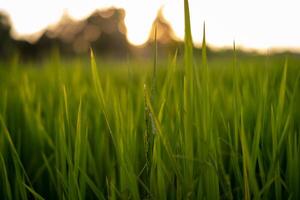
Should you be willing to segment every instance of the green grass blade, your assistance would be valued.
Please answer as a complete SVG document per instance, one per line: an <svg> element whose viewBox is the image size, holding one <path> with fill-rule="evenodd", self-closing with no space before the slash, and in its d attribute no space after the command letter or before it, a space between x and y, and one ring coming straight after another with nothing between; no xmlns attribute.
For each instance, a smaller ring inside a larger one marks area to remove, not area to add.
<svg viewBox="0 0 300 200"><path fill-rule="evenodd" d="M44 198L36 192L30 187L24 183L23 183L26 189L33 195L35 199L40 200L44 200Z"/></svg>
<svg viewBox="0 0 300 200"><path fill-rule="evenodd" d="M12 196L10 183L9 181L8 174L6 169L6 165L3 157L1 151L0 154L0 172L1 176L0 181L2 181L2 188L5 195L8 200L12 200Z"/></svg>
<svg viewBox="0 0 300 200"><path fill-rule="evenodd" d="M185 67L187 71L186 73L192 73L193 57L193 43L191 29L190 17L189 4L188 0L184 0L184 12L185 20L184 18L185 26L185 30L184 51L184 57Z"/></svg>
<svg viewBox="0 0 300 200"><path fill-rule="evenodd" d="M207 58L206 43L206 32L205 23L204 21L203 28L203 32L202 47L202 64L205 68L207 65Z"/></svg>

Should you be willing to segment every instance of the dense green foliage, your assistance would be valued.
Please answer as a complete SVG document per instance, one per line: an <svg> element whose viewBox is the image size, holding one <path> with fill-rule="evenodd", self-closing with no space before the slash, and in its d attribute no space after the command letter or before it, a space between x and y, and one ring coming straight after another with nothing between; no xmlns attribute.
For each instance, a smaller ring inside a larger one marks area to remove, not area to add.
<svg viewBox="0 0 300 200"><path fill-rule="evenodd" d="M299 136L300 126L300 87L299 83L300 61L296 58L291 57L286 65L284 57L256 57L238 60L238 54L236 59L215 59L207 63L207 69L201 64L192 65L193 74L187 75L183 64L174 57L166 65L158 66L155 80L151 68L140 64L109 67L104 63L99 62L100 73L92 59L92 69L88 63L83 65L77 62L67 64L54 59L39 67L16 68L1 69L0 78L0 193L1 199L21 199L34 198L56 199L125 198L139 199L147 197L155 199L218 198L277 198L290 197L298 200L300 183L299 166L300 140ZM195 56L195 63L200 56Z"/></svg>
<svg viewBox="0 0 300 200"><path fill-rule="evenodd" d="M0 70L0 199L145 199L300 199L300 135L300 81L300 59L292 56L288 58L268 56L241 58L233 51L232 58L221 58L207 59L205 51L200 55L193 55L192 40L190 33L189 13L186 17L187 30L184 60L177 59L176 54L165 64L155 64L154 73L149 63L130 62L123 64L106 64L96 61L91 52L91 64L83 62L63 62L56 56L41 66L23 67L21 63L12 62L11 66ZM202 50L205 47L205 36Z"/></svg>

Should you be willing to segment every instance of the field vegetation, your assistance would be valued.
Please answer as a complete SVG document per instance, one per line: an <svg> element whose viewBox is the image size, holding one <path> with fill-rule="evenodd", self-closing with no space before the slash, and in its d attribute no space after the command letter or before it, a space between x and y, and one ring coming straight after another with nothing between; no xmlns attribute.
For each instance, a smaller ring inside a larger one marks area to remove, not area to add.
<svg viewBox="0 0 300 200"><path fill-rule="evenodd" d="M154 48L154 62L104 62L100 59L96 59L91 49L89 62L80 59L65 61L57 55L51 56L46 62L24 65L16 59L0 69L0 199L184 199L300 199L300 104L300 59L296 56L254 56L241 59L233 44L232 56L228 58L207 59L205 31L205 26L201 54L194 54L189 17L188 1L185 0L185 39L184 58L179 57L177 52L170 52L170 57L163 61L158 59L159 49Z"/></svg>

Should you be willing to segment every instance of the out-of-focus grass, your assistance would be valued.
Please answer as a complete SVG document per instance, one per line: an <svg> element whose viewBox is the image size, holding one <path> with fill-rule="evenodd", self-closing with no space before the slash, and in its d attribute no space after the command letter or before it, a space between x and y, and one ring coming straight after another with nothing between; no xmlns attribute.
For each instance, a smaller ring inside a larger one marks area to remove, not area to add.
<svg viewBox="0 0 300 200"><path fill-rule="evenodd" d="M24 66L17 60L7 63L7 67L0 70L0 195L2 199L168 199L299 199L300 177L299 171L300 137L300 84L299 80L300 68L300 61L298 57L264 56L241 58L234 50L231 57L208 59L205 50L201 55L193 54L192 39L190 32L188 8L188 1L185 1L186 42L183 60L178 59L176 52L165 62L155 60L155 72L152 68L153 63L131 60L122 62L95 60L93 53L90 60L64 61L56 56L43 63ZM202 50L206 48L204 37Z"/></svg>
<svg viewBox="0 0 300 200"><path fill-rule="evenodd" d="M156 199L175 198L184 199L188 198L279 198L289 197L296 200L299 196L299 132L300 128L299 61L294 58L289 58L285 66L285 58L268 58L238 59L235 66L232 59L208 59L207 69L201 61L201 55L195 55L193 65L193 74L188 75L183 62L174 57L157 68L154 99L151 90L153 78L152 63L133 64L129 62L122 65L110 63L92 63L92 69L87 62L46 62L40 66L24 67L19 63L17 68L1 69L0 97L0 184L0 196L4 199L15 199L42 198L49 199L132 198L137 199L146 197Z"/></svg>

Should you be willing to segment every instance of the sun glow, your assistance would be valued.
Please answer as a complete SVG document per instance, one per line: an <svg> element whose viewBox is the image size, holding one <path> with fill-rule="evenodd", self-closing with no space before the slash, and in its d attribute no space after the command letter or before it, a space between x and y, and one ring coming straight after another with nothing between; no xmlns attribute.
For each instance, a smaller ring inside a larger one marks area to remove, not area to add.
<svg viewBox="0 0 300 200"><path fill-rule="evenodd" d="M23 1L9 0L7 1L3 1L0 5L0 11L4 10L3 11L8 14L12 23L14 27L14 32L15 36L29 35L40 31L46 27L50 24L56 23L61 17L63 13L63 10L60 3L57 1L41 1L29 0Z"/></svg>
<svg viewBox="0 0 300 200"><path fill-rule="evenodd" d="M125 22L125 24L127 28L127 37L129 41L133 44L137 45L141 45L146 42L149 36L149 32L152 26L153 21L154 21L158 11L160 7L160 4L156 1L149 1L145 2L141 1L139 3L125 4L124 7L126 11Z"/></svg>
<svg viewBox="0 0 300 200"><path fill-rule="evenodd" d="M209 44L218 47L227 46L231 45L233 40L236 40L237 44L252 48L262 48L279 47L300 48L300 29L297 25L300 14L297 10L299 6L297 0L281 0L273 1L269 0L261 1L257 0L247 1L230 0L226 1L216 0L212 0L204 2L196 0L190 0L191 19L193 39L197 45L201 42L202 34L202 25L205 20L207 27L207 35ZM174 30L176 36L180 39L184 39L184 33L183 0L88 0L84 1L80 0L62 0L58 1L44 0L2 0L0 4L0 10L8 14L14 27L13 34L19 37L26 37L31 34L41 31L51 24L56 24L66 11L73 19L81 19L88 16L97 9L102 9L110 7L122 8L126 10L125 23L127 30L127 38L129 42L135 45L141 45L147 41L152 24L159 9L163 7L163 14Z"/></svg>

